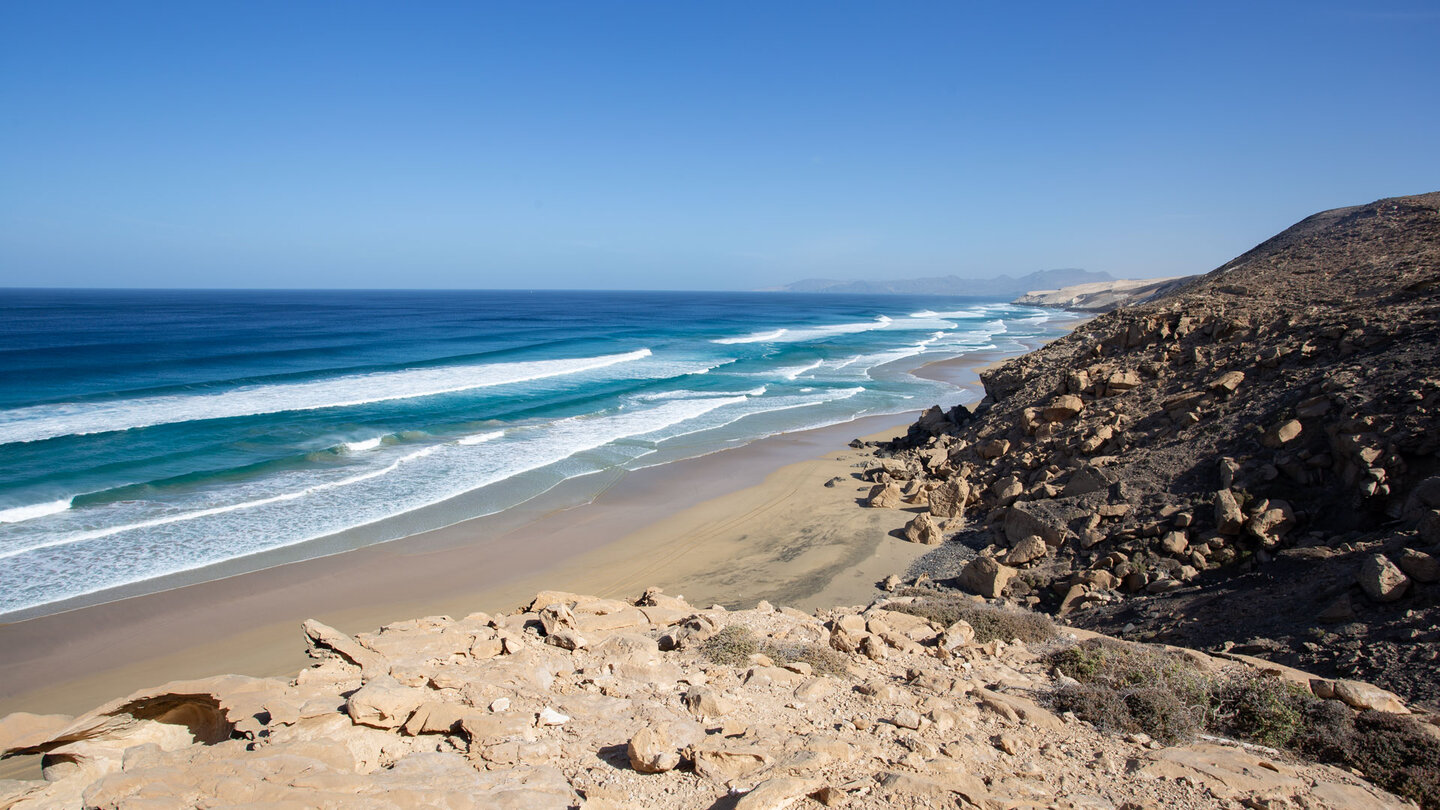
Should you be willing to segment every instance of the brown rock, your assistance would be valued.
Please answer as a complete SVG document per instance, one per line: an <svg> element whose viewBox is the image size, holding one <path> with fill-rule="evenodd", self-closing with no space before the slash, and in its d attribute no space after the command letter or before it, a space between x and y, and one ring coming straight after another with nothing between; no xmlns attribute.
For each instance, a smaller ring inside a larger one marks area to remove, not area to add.
<svg viewBox="0 0 1440 810"><path fill-rule="evenodd" d="M1224 489L1216 492L1214 498L1215 521L1217 529L1221 534L1230 535L1238 535L1243 527L1245 519L1238 500L1232 491Z"/></svg>
<svg viewBox="0 0 1440 810"><path fill-rule="evenodd" d="M704 730L695 723L672 721L655 724L643 728L632 737L627 747L628 758L632 768L642 773L659 773L675 769L681 762L681 751L700 742L704 737Z"/></svg>
<svg viewBox="0 0 1440 810"><path fill-rule="evenodd" d="M1397 695L1368 683L1351 680L1338 680L1333 683L1334 696L1353 708L1360 710L1371 710L1402 714L1410 714L1409 710Z"/></svg>
<svg viewBox="0 0 1440 810"><path fill-rule="evenodd" d="M1405 549L1399 553L1398 566L1402 571L1416 581L1427 583L1432 583L1440 580L1440 560L1430 554L1413 549Z"/></svg>
<svg viewBox="0 0 1440 810"><path fill-rule="evenodd" d="M739 799L734 806L735 810L784 810L804 800L807 796L820 790L822 786L821 780L804 778L781 778L765 779Z"/></svg>
<svg viewBox="0 0 1440 810"><path fill-rule="evenodd" d="M1118 371L1111 374L1106 382L1107 391L1112 395L1131 390L1139 386L1141 382L1139 375L1133 371Z"/></svg>
<svg viewBox="0 0 1440 810"><path fill-rule="evenodd" d="M1008 552L1005 558L1005 564L1012 566L1022 565L1043 557L1048 553L1049 547L1041 537L1033 535L1020 541Z"/></svg>
<svg viewBox="0 0 1440 810"><path fill-rule="evenodd" d="M1222 393L1227 396L1234 393L1245 378L1244 373L1239 371L1230 371L1221 375L1209 383L1208 387L1213 391L1218 393Z"/></svg>
<svg viewBox="0 0 1440 810"><path fill-rule="evenodd" d="M1005 455L1011 448L1011 444L1009 440L1005 439L993 439L979 444L976 448L977 453L984 459L994 459Z"/></svg>
<svg viewBox="0 0 1440 810"><path fill-rule="evenodd" d="M1302 424L1297 420L1292 419L1270 429L1261 440L1266 447L1278 448L1295 439L1302 433Z"/></svg>
<svg viewBox="0 0 1440 810"><path fill-rule="evenodd" d="M873 508L897 508L902 504L903 496L901 488L892 482L888 484L879 484L873 487L868 495L867 505Z"/></svg>
<svg viewBox="0 0 1440 810"><path fill-rule="evenodd" d="M1042 417L1051 422L1059 422L1072 418L1084 409L1085 405L1082 398L1073 394L1067 394L1055 398L1042 412Z"/></svg>
<svg viewBox="0 0 1440 810"><path fill-rule="evenodd" d="M968 563L958 577L958 585L963 589L990 599L999 597L1008 583L1018 572L1014 569L1001 564L992 557L980 556Z"/></svg>
<svg viewBox="0 0 1440 810"><path fill-rule="evenodd" d="M970 496L970 488L964 481L957 478L953 478L942 483L929 493L929 510L931 515L937 518L951 518L963 515L965 506Z"/></svg>
<svg viewBox="0 0 1440 810"><path fill-rule="evenodd" d="M1177 531L1173 531L1166 534L1160 541L1160 547L1167 553L1177 556L1185 553L1188 548L1188 540L1184 532Z"/></svg>
<svg viewBox="0 0 1440 810"><path fill-rule="evenodd" d="M1359 583L1367 595L1372 599L1379 602L1393 602L1403 597L1410 583L1409 578L1392 562L1382 554L1376 554L1367 558L1362 565L1359 577Z"/></svg>
<svg viewBox="0 0 1440 810"><path fill-rule="evenodd" d="M941 531L928 514L919 514L904 527L903 534L907 541L924 545L939 545L943 543L944 539Z"/></svg>

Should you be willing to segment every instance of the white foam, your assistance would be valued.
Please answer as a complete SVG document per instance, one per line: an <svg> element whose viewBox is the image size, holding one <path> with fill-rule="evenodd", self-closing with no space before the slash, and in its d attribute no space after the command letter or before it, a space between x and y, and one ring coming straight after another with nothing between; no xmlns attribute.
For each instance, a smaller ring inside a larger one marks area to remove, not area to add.
<svg viewBox="0 0 1440 810"><path fill-rule="evenodd" d="M11 508L0 510L0 523L17 523L36 518L59 513L68 510L71 505L72 498L66 498L60 500Z"/></svg>
<svg viewBox="0 0 1440 810"><path fill-rule="evenodd" d="M731 345L773 341L778 339L785 335L789 330L782 328L770 331L753 333L749 335L737 337L713 339L712 343Z"/></svg>
<svg viewBox="0 0 1440 810"><path fill-rule="evenodd" d="M792 343L814 341L845 334L857 333L885 328L894 322L892 318L882 315L871 321L801 328L792 327L757 333L739 338L726 338L713 341L719 343L739 343L762 342Z"/></svg>
<svg viewBox="0 0 1440 810"><path fill-rule="evenodd" d="M176 394L89 403L67 403L18 408L0 412L0 444L35 441L69 435L83 435L175 423L273 413L336 408L451 393L580 373L636 361L651 356L649 348L626 353L584 358L499 363L469 366L448 366L354 375L306 382L251 385L215 394Z"/></svg>
<svg viewBox="0 0 1440 810"><path fill-rule="evenodd" d="M501 431L493 431L466 436L459 439L457 443L462 446L471 446L488 442L501 438L506 434L503 430Z"/></svg>
<svg viewBox="0 0 1440 810"><path fill-rule="evenodd" d="M764 396L769 386L759 386L745 391L735 392L713 392L686 390L676 390L636 395L634 399L641 402L651 402L681 399L690 399L743 396L750 397Z"/></svg>
<svg viewBox="0 0 1440 810"><path fill-rule="evenodd" d="M340 447L341 452L349 454L358 453L379 448L383 440L383 436L363 440L343 443Z"/></svg>
<svg viewBox="0 0 1440 810"><path fill-rule="evenodd" d="M810 364L804 366L786 367L776 369L774 373L787 380L793 381L802 374L813 370L823 365L824 361L818 360Z"/></svg>
<svg viewBox="0 0 1440 810"><path fill-rule="evenodd" d="M202 509L190 509L109 527L35 537L0 551L0 559L96 541L119 535L141 533L147 542L162 543L166 553L184 559L176 568L149 570L132 581L158 576L248 554L298 543L315 537L352 528L418 509L624 439L659 431L727 405L747 401L744 396L671 401L656 407L597 416L579 416L509 431L491 431L410 452L380 468L280 493ZM198 528L176 538L152 530L221 516L260 512L266 507L305 499L316 503L262 520L267 532L250 526L248 531L232 526ZM403 473L409 477L379 492L351 491L365 483ZM212 543L215 537L226 537L225 543L206 554L192 546ZM276 480L260 481L248 488L251 493L277 487ZM276 520L294 535L277 542ZM514 437L493 450L486 446L503 435ZM133 554L134 545L127 541L126 549ZM124 583L108 582L103 588Z"/></svg>

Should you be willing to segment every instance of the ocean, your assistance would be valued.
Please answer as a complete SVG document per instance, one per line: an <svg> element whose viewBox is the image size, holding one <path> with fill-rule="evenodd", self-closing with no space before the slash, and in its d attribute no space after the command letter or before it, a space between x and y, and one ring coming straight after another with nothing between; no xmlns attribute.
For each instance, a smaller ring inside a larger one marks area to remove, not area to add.
<svg viewBox="0 0 1440 810"><path fill-rule="evenodd" d="M297 559L387 540L519 506L570 478L646 467L714 452L772 435L957 401L956 388L908 373L924 363L979 351L1013 352L1063 333L1063 314L977 298L684 292L0 290L0 618L19 618L139 589L162 578L291 547Z"/></svg>

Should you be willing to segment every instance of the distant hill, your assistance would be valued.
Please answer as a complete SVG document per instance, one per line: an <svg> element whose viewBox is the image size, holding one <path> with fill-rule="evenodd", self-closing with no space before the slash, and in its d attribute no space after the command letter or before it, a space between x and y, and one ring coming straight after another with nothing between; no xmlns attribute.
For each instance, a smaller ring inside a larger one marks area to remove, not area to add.
<svg viewBox="0 0 1440 810"><path fill-rule="evenodd" d="M1071 268L1038 271L1017 277L1002 275L989 278L963 278L954 275L901 280L845 281L829 279L807 279L772 289L777 291L819 293L941 295L963 295L1009 297L1022 295L1031 290L1050 289L1115 280L1108 273Z"/></svg>

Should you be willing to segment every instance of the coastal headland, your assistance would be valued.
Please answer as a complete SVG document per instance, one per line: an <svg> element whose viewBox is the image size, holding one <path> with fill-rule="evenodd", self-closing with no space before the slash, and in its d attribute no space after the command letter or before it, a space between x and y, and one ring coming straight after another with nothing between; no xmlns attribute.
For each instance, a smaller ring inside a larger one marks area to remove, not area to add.
<svg viewBox="0 0 1440 810"><path fill-rule="evenodd" d="M973 407L930 408L908 427L887 418L768 439L746 448L637 472L585 507L555 510L479 541L474 521L408 540L4 627L6 682L39 686L44 671L83 671L82 657L130 652L130 666L6 698L0 750L18 759L0 785L0 806L20 808L254 804L575 808L795 807L1440 808L1440 715L1435 714L1440 535L1436 361L1440 306L1440 192L1319 213L1220 268L1147 302L1105 313L1031 353L977 370L986 395ZM124 684L182 679L115 698ZM869 434L838 451L839 435ZM199 644L208 619L217 641Z"/></svg>

